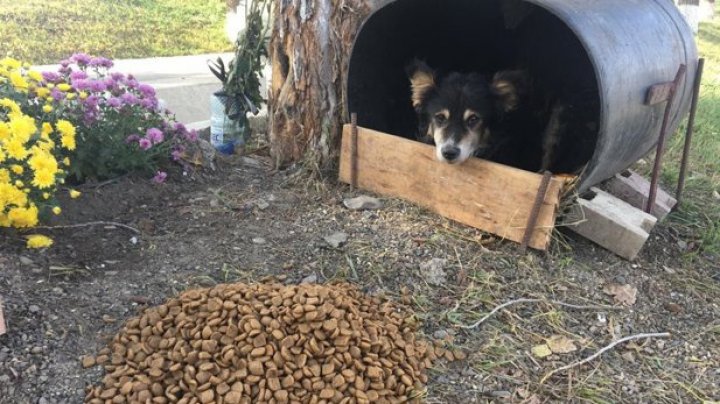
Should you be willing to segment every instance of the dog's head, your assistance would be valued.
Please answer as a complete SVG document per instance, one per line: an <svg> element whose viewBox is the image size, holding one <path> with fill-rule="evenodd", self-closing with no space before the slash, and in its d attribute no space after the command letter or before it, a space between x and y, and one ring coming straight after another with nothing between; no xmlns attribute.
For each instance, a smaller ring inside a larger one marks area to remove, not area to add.
<svg viewBox="0 0 720 404"><path fill-rule="evenodd" d="M452 73L438 81L434 71L423 62L413 61L407 69L411 84L412 104L418 115L420 133L433 139L436 147L436 156L439 161L455 164L462 163L478 151L488 147L493 123L501 119L503 115L518 108L521 97L521 89L526 76L521 72L499 72L490 82L480 74L466 74Z"/></svg>

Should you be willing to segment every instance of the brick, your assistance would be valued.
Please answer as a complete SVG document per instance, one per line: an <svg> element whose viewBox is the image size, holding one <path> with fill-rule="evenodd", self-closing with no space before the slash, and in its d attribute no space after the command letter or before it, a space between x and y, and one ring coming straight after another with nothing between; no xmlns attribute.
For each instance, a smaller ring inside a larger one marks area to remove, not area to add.
<svg viewBox="0 0 720 404"><path fill-rule="evenodd" d="M569 229L624 258L631 260L635 258L644 245L657 221L655 217L640 210L604 191L594 187L590 191L590 196L585 198L578 198L566 217L569 224Z"/></svg>
<svg viewBox="0 0 720 404"><path fill-rule="evenodd" d="M644 211L646 206L650 188L650 182L646 179L638 174L630 170L625 170L607 181L601 186L604 190L628 203L636 208ZM661 221L670 213L677 202L674 198L660 188L658 188L655 204L651 210L651 214Z"/></svg>

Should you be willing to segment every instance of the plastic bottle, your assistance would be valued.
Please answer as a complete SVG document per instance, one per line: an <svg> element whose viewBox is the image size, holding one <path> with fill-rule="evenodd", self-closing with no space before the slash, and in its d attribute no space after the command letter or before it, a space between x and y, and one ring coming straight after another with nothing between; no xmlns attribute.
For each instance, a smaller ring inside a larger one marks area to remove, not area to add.
<svg viewBox="0 0 720 404"><path fill-rule="evenodd" d="M239 120L233 120L228 117L225 111L225 104L227 97L221 92L215 92L211 98L211 113L210 142L218 151L224 154L234 154L236 147L240 147L244 145L245 141L244 136L245 129Z"/></svg>

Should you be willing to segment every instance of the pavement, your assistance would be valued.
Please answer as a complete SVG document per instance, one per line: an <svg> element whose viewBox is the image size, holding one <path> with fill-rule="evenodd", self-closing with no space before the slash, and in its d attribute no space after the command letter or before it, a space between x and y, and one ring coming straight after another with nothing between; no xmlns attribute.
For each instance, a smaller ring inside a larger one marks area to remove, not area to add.
<svg viewBox="0 0 720 404"><path fill-rule="evenodd" d="M215 60L220 57L227 63L233 58L233 53L219 53L187 56L158 57L138 59L122 59L114 60L115 66L110 70L134 75L140 82L152 85L156 89L158 97L164 101L167 108L175 113L176 119L196 129L209 128L210 112L210 101L212 93L222 88L220 82L210 71L207 65L207 60ZM41 71L48 70L52 71L57 69L57 65L34 66L34 68ZM267 81L270 77L269 65L264 72ZM266 87L261 90L266 92Z"/></svg>

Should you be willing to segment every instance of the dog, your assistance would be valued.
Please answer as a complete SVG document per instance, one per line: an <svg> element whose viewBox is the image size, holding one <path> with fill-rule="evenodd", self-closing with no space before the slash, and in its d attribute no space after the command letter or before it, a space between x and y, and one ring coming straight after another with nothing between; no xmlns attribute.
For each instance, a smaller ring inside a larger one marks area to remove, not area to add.
<svg viewBox="0 0 720 404"><path fill-rule="evenodd" d="M542 171L552 168L554 157L554 149L564 128L564 105L536 94L530 74L525 70L507 70L496 72L490 81L483 74L453 72L438 78L436 72L422 61L414 60L406 68L410 83L412 106L417 114L419 135L435 145L435 154L438 161L451 164L460 164L474 156L533 171Z"/></svg>

